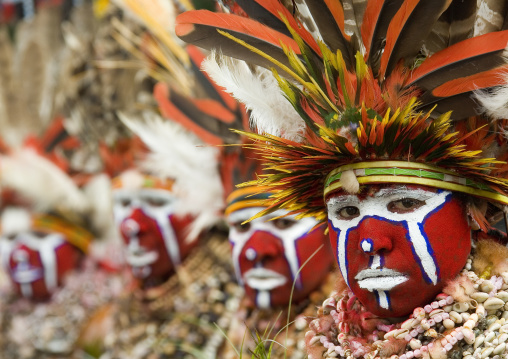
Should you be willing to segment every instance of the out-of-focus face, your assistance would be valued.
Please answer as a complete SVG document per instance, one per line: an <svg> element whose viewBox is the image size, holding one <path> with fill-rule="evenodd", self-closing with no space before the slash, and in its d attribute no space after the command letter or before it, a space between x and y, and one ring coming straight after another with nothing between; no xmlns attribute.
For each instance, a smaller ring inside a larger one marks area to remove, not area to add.
<svg viewBox="0 0 508 359"><path fill-rule="evenodd" d="M118 189L114 191L114 211L115 221L125 243L126 260L132 270L133 275L138 278L149 281L156 281L165 280L181 262L195 245L197 241L190 242L186 241L187 227L191 222L191 217L178 217L174 213L176 198L169 190L151 188L143 188L139 189Z"/></svg>
<svg viewBox="0 0 508 359"><path fill-rule="evenodd" d="M278 211L270 215L259 218L243 225L241 223L258 213L262 208L242 208L231 213L227 219L230 226L229 239L233 246L232 251L234 265L238 280L242 283L246 291L246 295L252 304L262 308L288 305L294 280L295 286L293 294L293 301L297 302L306 298L310 292L320 285L329 273L333 259L330 252L323 226L309 232L318 222L312 218L307 218L296 220L292 216L271 220L270 219L288 212Z"/></svg>
<svg viewBox="0 0 508 359"><path fill-rule="evenodd" d="M77 248L67 242L63 234L54 232L27 231L18 234L12 241L12 249L9 255L8 264L9 274L12 281L17 292L24 297L31 298L39 300L46 299L63 283L63 280L67 273L78 267L82 254Z"/></svg>
<svg viewBox="0 0 508 359"><path fill-rule="evenodd" d="M456 277L465 264L471 248L471 235L464 204L451 192L423 186L392 185L390 186L369 186L363 194L351 195L339 192L331 195L327 201L330 237L341 273L353 292L369 311L383 317L395 317L405 315L412 312L414 308L428 303L440 292L447 281Z"/></svg>

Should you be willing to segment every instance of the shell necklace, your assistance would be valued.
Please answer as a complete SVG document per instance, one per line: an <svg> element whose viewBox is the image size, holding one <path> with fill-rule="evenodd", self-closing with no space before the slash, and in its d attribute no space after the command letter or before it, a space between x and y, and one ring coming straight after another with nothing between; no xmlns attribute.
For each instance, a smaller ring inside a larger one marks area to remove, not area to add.
<svg viewBox="0 0 508 359"><path fill-rule="evenodd" d="M508 271L485 280L485 273L480 276L471 270L472 257L469 257L465 267L454 282L457 286L467 281L472 289L468 294L469 301L458 301L448 294L440 293L433 302L422 307L417 307L405 322L392 324L369 313L348 289L340 294L335 292L325 300L319 310L320 316L309 323L310 330L305 336L310 359L325 358L364 358L368 359L381 358L401 359L424 358L465 358L469 359L480 358L508 359Z"/></svg>

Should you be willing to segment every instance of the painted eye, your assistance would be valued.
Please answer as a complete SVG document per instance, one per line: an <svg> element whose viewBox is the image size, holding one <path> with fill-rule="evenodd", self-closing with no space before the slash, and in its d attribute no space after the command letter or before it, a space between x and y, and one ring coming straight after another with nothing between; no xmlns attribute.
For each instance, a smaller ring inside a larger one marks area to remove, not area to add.
<svg viewBox="0 0 508 359"><path fill-rule="evenodd" d="M168 202L166 199L153 197L148 197L150 198L146 198L145 200L147 204L153 207L161 207L167 204Z"/></svg>
<svg viewBox="0 0 508 359"><path fill-rule="evenodd" d="M47 235L47 233L39 231L32 231L32 233L36 238L41 239L45 238Z"/></svg>
<svg viewBox="0 0 508 359"><path fill-rule="evenodd" d="M348 206L346 207L340 208L337 212L338 216L344 219L348 220L354 218L358 216L360 212L358 208L353 206Z"/></svg>
<svg viewBox="0 0 508 359"><path fill-rule="evenodd" d="M118 199L118 203L123 207L127 207L131 205L131 199L127 198L120 198L122 199Z"/></svg>
<svg viewBox="0 0 508 359"><path fill-rule="evenodd" d="M387 207L389 211L396 213L408 213L413 211L424 205L426 203L423 201L411 198L404 198L399 200L390 202Z"/></svg>
<svg viewBox="0 0 508 359"><path fill-rule="evenodd" d="M6 235L3 237L10 241L14 241L17 237L17 233L12 233L10 234Z"/></svg>
<svg viewBox="0 0 508 359"><path fill-rule="evenodd" d="M280 218L272 221L275 227L279 229L286 229L292 227L296 222L296 221L291 219L285 218Z"/></svg>
<svg viewBox="0 0 508 359"><path fill-rule="evenodd" d="M241 233L246 232L250 229L251 225L250 222L243 224L241 223L243 222L236 222L238 223L234 223L232 226L236 231Z"/></svg>

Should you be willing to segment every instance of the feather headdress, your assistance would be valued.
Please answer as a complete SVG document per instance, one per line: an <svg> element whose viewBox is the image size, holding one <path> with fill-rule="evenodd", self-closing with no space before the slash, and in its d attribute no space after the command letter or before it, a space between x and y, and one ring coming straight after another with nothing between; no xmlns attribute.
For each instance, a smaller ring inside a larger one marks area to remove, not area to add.
<svg viewBox="0 0 508 359"><path fill-rule="evenodd" d="M149 151L144 159L138 163L141 172L149 174L158 178L172 181L172 190L180 199L176 202L175 213L181 215L191 215L195 218L188 236L189 239L195 239L204 229L208 228L217 222L223 207L223 189L217 162L219 149L204 145L195 135L176 123L164 119L154 112L145 112L143 122L120 113L121 120L148 146Z"/></svg>
<svg viewBox="0 0 508 359"><path fill-rule="evenodd" d="M190 11L177 17L176 33L184 40L209 49L219 49L224 55L243 60L252 66L269 68L282 93L304 123L300 138L294 139L294 131L269 130L270 126L262 125L263 134L245 134L256 143L247 146L260 154L271 173L261 176L258 182L276 193L268 200L269 207L259 216L282 207L302 216L314 216L324 221L326 217L323 194L328 195L344 187L353 193L359 189L357 184L376 183L415 183L467 193L501 205L508 205L508 169L502 157L506 152L506 140L500 133L505 121L489 122L480 115L479 97L484 108L489 108L491 91L505 88L508 69L505 51L508 40L508 31L491 32L477 37L457 22L476 18L476 1L429 0L361 1L301 1L295 10L276 0L238 0L236 5L240 6L247 16L201 11ZM435 39L439 24L449 24L448 37L439 43ZM489 114L503 113L500 105ZM221 80L234 93L239 91ZM216 66L223 67L226 62L222 61Z"/></svg>
<svg viewBox="0 0 508 359"><path fill-rule="evenodd" d="M205 229L221 220L226 195L232 190L234 185L247 178L253 178L251 166L251 161L242 161L243 152L236 147L218 146L241 142L240 135L231 132L228 128L245 129L249 124L244 108L231 96L223 91L206 75L199 70L205 55L194 46L182 47L181 41L168 31L170 20L161 21L153 5L143 7L132 0L116 1L134 14L136 19L141 20L147 31L142 34L130 34L117 23L117 39L139 57L146 73L159 81L153 88L153 100L158 106L157 111L149 110L141 111L142 119L121 114L122 121L149 147L144 158L138 162L138 167L143 173L165 182L177 196L179 200L175 204L175 213L181 215L190 215L194 218L187 239L194 240ZM131 176L132 183L139 182L139 176ZM146 51L140 52L135 49L140 45Z"/></svg>
<svg viewBox="0 0 508 359"><path fill-rule="evenodd" d="M31 214L28 221L24 221L24 230L31 229L45 231L55 231L66 234L66 240L86 253L94 237L98 238L109 230L110 221L107 220L110 208L103 203L109 204L108 197L109 181L103 176L97 176L93 178L88 178L86 185L80 186L75 179L71 176L69 164L60 152L73 147L76 138L69 137L63 126L63 120L57 119L40 138L33 137L27 138L24 145L17 148L9 148L0 158L0 185L3 197L2 206L6 208L10 206L16 207L20 205Z"/></svg>

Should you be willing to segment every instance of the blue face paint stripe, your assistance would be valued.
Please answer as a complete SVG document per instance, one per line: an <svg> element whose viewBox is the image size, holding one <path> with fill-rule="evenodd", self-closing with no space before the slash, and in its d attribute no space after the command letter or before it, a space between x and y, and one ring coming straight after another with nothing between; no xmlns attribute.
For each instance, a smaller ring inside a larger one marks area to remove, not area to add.
<svg viewBox="0 0 508 359"><path fill-rule="evenodd" d="M385 260L384 255L380 255L380 265L381 269L385 267Z"/></svg>
<svg viewBox="0 0 508 359"><path fill-rule="evenodd" d="M372 267L373 259L374 261L374 256L370 256L369 259L368 266L369 268Z"/></svg>

